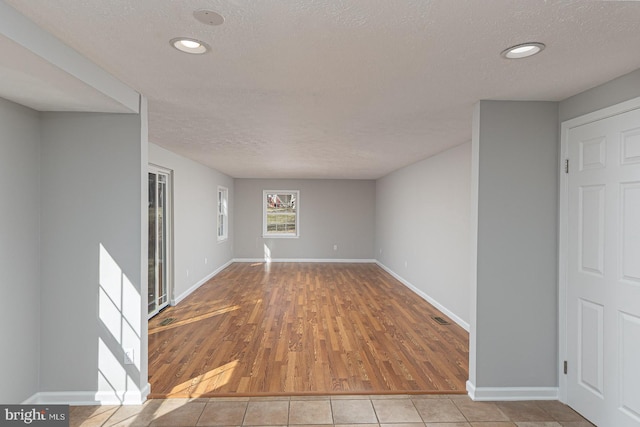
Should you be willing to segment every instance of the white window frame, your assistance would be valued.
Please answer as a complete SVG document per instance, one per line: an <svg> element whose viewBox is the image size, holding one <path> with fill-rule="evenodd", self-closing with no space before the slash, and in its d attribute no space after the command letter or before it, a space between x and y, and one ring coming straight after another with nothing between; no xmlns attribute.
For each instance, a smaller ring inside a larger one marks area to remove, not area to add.
<svg viewBox="0 0 640 427"><path fill-rule="evenodd" d="M300 190L263 190L262 200L263 214L263 238L300 238ZM295 220L296 230L295 234L289 233L276 233L267 231L267 194L287 194L294 195L296 200L295 211Z"/></svg>
<svg viewBox="0 0 640 427"><path fill-rule="evenodd" d="M228 188L221 186L217 186L217 225L216 229L217 235L217 241L220 242L226 241L228 238L229 218L228 213Z"/></svg>

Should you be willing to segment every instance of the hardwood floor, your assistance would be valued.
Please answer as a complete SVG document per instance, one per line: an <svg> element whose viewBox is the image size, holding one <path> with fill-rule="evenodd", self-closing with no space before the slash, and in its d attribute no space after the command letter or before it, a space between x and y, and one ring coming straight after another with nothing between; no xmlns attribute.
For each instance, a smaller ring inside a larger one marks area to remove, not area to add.
<svg viewBox="0 0 640 427"><path fill-rule="evenodd" d="M432 319L436 316L446 317L375 264L275 263L234 263L176 306L168 308L149 321L149 380L153 398L178 397L212 397L224 395L378 393L463 393L468 375L468 333L452 322L443 326Z"/></svg>

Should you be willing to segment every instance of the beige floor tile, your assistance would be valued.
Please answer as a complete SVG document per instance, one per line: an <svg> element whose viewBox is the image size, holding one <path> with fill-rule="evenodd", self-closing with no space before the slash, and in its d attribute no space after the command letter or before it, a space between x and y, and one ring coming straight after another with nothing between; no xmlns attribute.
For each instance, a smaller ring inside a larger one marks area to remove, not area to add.
<svg viewBox="0 0 640 427"><path fill-rule="evenodd" d="M517 427L515 423L502 421L490 421L488 422L472 422L471 425L473 427Z"/></svg>
<svg viewBox="0 0 640 427"><path fill-rule="evenodd" d="M70 427L88 427L101 426L118 410L119 406L77 406L69 408Z"/></svg>
<svg viewBox="0 0 640 427"><path fill-rule="evenodd" d="M378 422L371 400L358 399L360 400L331 400L334 422L337 424L377 424Z"/></svg>
<svg viewBox="0 0 640 427"><path fill-rule="evenodd" d="M496 402L496 406L512 421L554 421L553 416L542 409L537 402L531 401L515 401L513 402Z"/></svg>
<svg viewBox="0 0 640 427"><path fill-rule="evenodd" d="M291 401L289 411L289 425L333 424L331 404L330 400L310 400L308 401Z"/></svg>
<svg viewBox="0 0 640 427"><path fill-rule="evenodd" d="M385 395L371 395L369 396L371 400L378 400L397 399L408 399L412 397L411 395L403 394L389 394Z"/></svg>
<svg viewBox="0 0 640 427"><path fill-rule="evenodd" d="M425 423L389 423L387 424L380 424L380 427L425 427Z"/></svg>
<svg viewBox="0 0 640 427"><path fill-rule="evenodd" d="M154 417L154 419L150 425L152 427L165 427L188 426L195 426L206 405L205 403L187 403L163 415Z"/></svg>
<svg viewBox="0 0 640 427"><path fill-rule="evenodd" d="M144 416L146 408L150 405L147 404L143 405L128 405L119 407L117 411L110 417L104 425L104 427L123 427L146 426L152 421L152 415Z"/></svg>
<svg viewBox="0 0 640 427"><path fill-rule="evenodd" d="M381 400L372 400L373 405L377 415L378 419L381 424L396 423L404 423L423 422L411 399L383 399Z"/></svg>
<svg viewBox="0 0 640 427"><path fill-rule="evenodd" d="M594 427L595 425L586 420L581 420L583 421L572 421L566 422L560 421L559 424L564 427Z"/></svg>
<svg viewBox="0 0 640 427"><path fill-rule="evenodd" d="M374 424L336 424L333 426L338 427L380 427L380 425L376 423Z"/></svg>
<svg viewBox="0 0 640 427"><path fill-rule="evenodd" d="M414 399L422 398L425 399L451 399L464 398L468 398L468 395L464 394L465 395L449 394L423 394L421 395L415 395L411 397Z"/></svg>
<svg viewBox="0 0 640 427"><path fill-rule="evenodd" d="M322 400L331 400L331 397L328 395L312 395L304 396L306 395L301 395L299 396L291 396L290 399L292 401L296 400L299 401Z"/></svg>
<svg viewBox="0 0 640 427"><path fill-rule="evenodd" d="M471 427L471 424L465 422L443 423L431 423L427 422L425 427Z"/></svg>
<svg viewBox="0 0 640 427"><path fill-rule="evenodd" d="M247 396L243 397L217 397L209 398L209 402L216 401L243 401L248 402L251 398Z"/></svg>
<svg viewBox="0 0 640 427"><path fill-rule="evenodd" d="M453 400L454 403L467 419L470 422L509 421L509 418L492 402L481 402L459 399L461 400Z"/></svg>
<svg viewBox="0 0 640 427"><path fill-rule="evenodd" d="M268 401L254 401L249 401L243 424L252 426L273 425L284 425L288 424L289 401L278 400Z"/></svg>
<svg viewBox="0 0 640 427"><path fill-rule="evenodd" d="M558 401L538 401L537 404L539 406L553 417L554 420L559 421L583 421L584 419L576 412L568 406Z"/></svg>
<svg viewBox="0 0 640 427"><path fill-rule="evenodd" d="M128 417L113 425L119 427L136 427L147 426L155 419L163 416L187 404L188 404L188 399L152 399L145 402L141 411L133 417Z"/></svg>
<svg viewBox="0 0 640 427"><path fill-rule="evenodd" d="M249 401L288 401L292 398L289 396L257 396L253 397L250 397Z"/></svg>
<svg viewBox="0 0 640 427"><path fill-rule="evenodd" d="M560 424L554 421L550 422L534 421L524 421L522 422L516 422L516 426L521 427L562 427Z"/></svg>
<svg viewBox="0 0 640 427"><path fill-rule="evenodd" d="M198 426L223 426L242 425L248 404L246 401L210 401L205 407L197 423Z"/></svg>
<svg viewBox="0 0 640 427"><path fill-rule="evenodd" d="M447 399L412 399L414 404L420 415L425 422L464 422L467 420L464 416L451 400Z"/></svg>
<svg viewBox="0 0 640 427"><path fill-rule="evenodd" d="M334 395L330 396L331 400L369 400L371 396L367 395Z"/></svg>
<svg viewBox="0 0 640 427"><path fill-rule="evenodd" d="M443 395L450 399L454 400L458 399L467 400L471 400L468 395L469 394L450 394L446 395Z"/></svg>

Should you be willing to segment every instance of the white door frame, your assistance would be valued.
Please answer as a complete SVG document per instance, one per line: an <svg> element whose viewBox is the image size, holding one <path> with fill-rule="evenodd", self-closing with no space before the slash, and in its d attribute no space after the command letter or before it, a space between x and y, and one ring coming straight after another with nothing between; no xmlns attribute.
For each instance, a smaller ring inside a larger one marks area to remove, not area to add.
<svg viewBox="0 0 640 427"><path fill-rule="evenodd" d="M171 303L174 299L174 278L173 274L174 270L173 261L174 263L173 238L173 215L174 211L173 206L173 170L151 163L149 163L147 169L148 173L161 173L168 176L167 189L166 193L167 197L166 203L168 216L167 221L167 227L166 246L167 244L166 262L165 269L166 267L167 302L162 308L172 304ZM156 307L156 309L152 314L147 313L147 318L151 318L157 314L161 308Z"/></svg>
<svg viewBox="0 0 640 427"><path fill-rule="evenodd" d="M567 302L568 274L568 175L565 171L565 161L568 157L568 141L569 131L573 128L634 110L640 109L640 97L638 97L579 117L562 122L561 127L561 136L560 157L561 163L559 201L559 279L559 293L558 297L559 311L559 359L558 363L559 389L559 400L565 403L567 402L567 377L564 373L564 363L567 359ZM568 167L577 167L574 163ZM570 365L569 369L576 369Z"/></svg>

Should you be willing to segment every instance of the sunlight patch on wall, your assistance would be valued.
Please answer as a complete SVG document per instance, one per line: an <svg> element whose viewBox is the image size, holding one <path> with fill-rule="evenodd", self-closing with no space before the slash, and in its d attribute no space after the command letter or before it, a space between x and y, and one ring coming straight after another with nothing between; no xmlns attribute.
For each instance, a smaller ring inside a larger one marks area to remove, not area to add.
<svg viewBox="0 0 640 427"><path fill-rule="evenodd" d="M140 392L134 378L139 377L141 364L140 354L141 348L141 298L139 292L104 246L100 243L99 250L98 333L98 376L99 394L121 402L125 402L127 392Z"/></svg>

